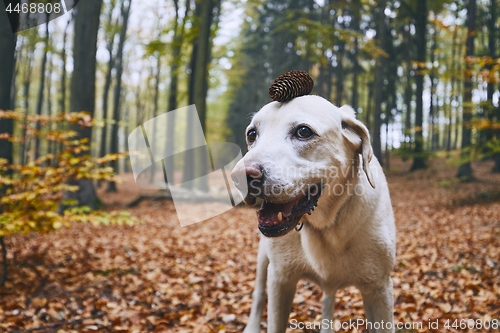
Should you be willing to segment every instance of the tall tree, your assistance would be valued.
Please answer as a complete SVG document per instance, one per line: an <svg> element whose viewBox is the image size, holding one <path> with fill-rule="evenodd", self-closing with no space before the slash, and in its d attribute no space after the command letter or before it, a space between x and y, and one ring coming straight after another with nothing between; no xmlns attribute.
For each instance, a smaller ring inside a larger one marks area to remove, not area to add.
<svg viewBox="0 0 500 333"><path fill-rule="evenodd" d="M497 20L498 16L497 11L497 0L490 0L489 14L488 25L488 44L489 54L492 59L496 59L497 55L497 51L496 46L498 39L498 33ZM492 109L490 113L490 118L493 123L500 122L500 106L495 107L493 104L493 99L495 91L495 82L491 77L487 87L487 96L489 103L489 105ZM494 164L492 172L496 173L500 173L500 153L496 152L493 156ZM493 131L493 132L490 138L496 136L497 139L500 139L500 130ZM490 64L490 68L492 67Z"/></svg>
<svg viewBox="0 0 500 333"><path fill-rule="evenodd" d="M84 111L89 113L93 118L95 107L95 88L96 66L97 36L99 24L102 0L95 0L93 1L82 1L75 7L76 13L74 28L73 62L74 64L70 88L71 92L70 101L70 111ZM79 186L79 191L70 195L78 200L80 205L85 205L95 209L97 198L92 180L87 179L81 179L73 183ZM90 144L91 141L91 127L82 127L78 125L73 125L72 129L76 131L79 139L87 139Z"/></svg>
<svg viewBox="0 0 500 333"><path fill-rule="evenodd" d="M475 55L474 43L476 32L476 11L477 7L476 0L469 0L467 12L467 32L465 62L466 68L464 78L463 104L462 127L461 156L468 160L459 166L457 177L467 180L473 180L473 173L470 160L468 161L470 155L468 149L472 142L472 137L471 122L473 113L472 94L473 87L472 78L472 65L467 58Z"/></svg>
<svg viewBox="0 0 500 333"><path fill-rule="evenodd" d="M459 47L457 40L458 32L458 27L456 24L453 28L452 41L451 59L450 72L451 72L450 93L449 120L447 138L447 152L451 151L452 147L452 133L454 120L456 112L457 112L455 103L457 94L455 90L456 88L457 75L456 74L456 62L455 60L457 52L457 48ZM455 128L459 125L455 123Z"/></svg>
<svg viewBox="0 0 500 333"><path fill-rule="evenodd" d="M13 20L10 25L5 11L4 2L0 3L0 110L10 110L11 106L11 91L13 76L15 65L15 51L17 38L13 31L17 31L17 23L18 17L14 14L12 18ZM0 139L0 158L6 159L9 164L13 163L13 146L11 140ZM0 239L0 243L2 254L2 268L3 273L0 279L0 286L6 282L8 272L7 269L7 251L3 235ZM12 135L14 131L14 123L12 119L0 119L0 134ZM0 197L4 190L0 190ZM0 215L2 209L0 205Z"/></svg>
<svg viewBox="0 0 500 333"><path fill-rule="evenodd" d="M185 0L185 10L183 19L181 25L179 26L179 0L173 0L175 8L175 18L173 30L174 34L172 42L172 58L170 66L170 81L168 95L167 111L172 111L177 109L178 88L179 74L179 70L181 59L181 51L185 35L185 29L191 5L191 0ZM170 152L174 151L175 129L175 122L174 113L170 118L171 121L167 124L167 142L166 151ZM165 160L165 170L173 170L174 166L174 162L172 158Z"/></svg>
<svg viewBox="0 0 500 333"><path fill-rule="evenodd" d="M412 74L411 49L412 42L410 30L410 26L406 25L404 32L404 36L407 43L406 42L404 49L405 67L405 80L404 93L405 115L404 132L405 144L407 147L411 147L412 128L411 123L412 125L412 101L413 95L412 78Z"/></svg>
<svg viewBox="0 0 500 333"><path fill-rule="evenodd" d="M0 3L0 86L0 110L11 110L11 91L14 68L15 68L15 55L16 41L17 39L7 18L7 13L5 10L4 3ZM8 140L0 139L0 158L7 159L8 163L13 163L13 149L12 142ZM14 130L14 123L12 119L0 119L0 134L12 135Z"/></svg>
<svg viewBox="0 0 500 333"><path fill-rule="evenodd" d="M46 78L46 69L49 50L49 20L45 24L44 48L41 67L40 74L40 80L38 96L37 102L36 115L41 117L42 112L44 97L44 93ZM35 139L35 160L41 155L40 149L40 144L41 138L38 134ZM40 121L36 121L36 129L39 134L41 129L41 125Z"/></svg>
<svg viewBox="0 0 500 333"><path fill-rule="evenodd" d="M112 82L112 73L115 66L115 44L116 28L119 22L113 20L113 11L116 4L116 0L112 0L109 4L107 20L106 21L106 25L104 29L106 41L106 49L107 49L109 58L108 65L106 70L102 101L102 111L103 127L101 132L100 149L99 155L102 156L106 155L108 131L108 116L109 94Z"/></svg>
<svg viewBox="0 0 500 333"><path fill-rule="evenodd" d="M62 62L61 67L62 67L61 80L60 85L61 93L59 101L59 113L66 113L66 105L67 95L66 97L67 73L66 67L67 61L66 50L68 29L72 20L68 20L64 31L63 38L63 42L62 47L60 53L60 57Z"/></svg>
<svg viewBox="0 0 500 333"><path fill-rule="evenodd" d="M22 140L20 152L20 161L22 165L25 165L27 158L27 153L29 150L30 139L27 137L28 129L28 116L30 112L30 90L32 79L32 75L33 62L36 44L38 37L38 29L30 29L24 38L27 55L24 66L23 72L23 97L24 101L25 117L23 122L22 131Z"/></svg>
<svg viewBox="0 0 500 333"><path fill-rule="evenodd" d="M208 71L211 58L211 47L212 41L211 32L214 19L218 17L218 12L214 11L220 9L220 0L197 0L194 18L194 28L197 33L197 37L194 41L190 64L189 93L189 104L195 104L202 128L205 132L206 126L206 100L208 89ZM193 180L197 168L202 171L208 167L207 162L208 157L204 152L195 156L189 152L186 155L188 162L184 169L183 181ZM186 133L186 142L192 142L195 133L189 129L193 128L191 121L188 119L188 129ZM203 181L198 184L199 190L208 190L208 184Z"/></svg>
<svg viewBox="0 0 500 333"><path fill-rule="evenodd" d="M214 11L219 5L221 0L205 0L201 1L197 1L197 6L200 6L201 10L200 11L197 44L197 51L194 62L194 69L191 75L193 75L193 89L189 92L197 108L197 111L203 128L205 131L206 121L206 99L208 88L208 74L209 64L211 60L211 53L210 55L212 41L211 34L212 29L211 29L214 18Z"/></svg>
<svg viewBox="0 0 500 333"><path fill-rule="evenodd" d="M380 54L377 61L375 84L375 109L374 120L373 143L374 154L382 166L383 162L381 138L381 121L383 97L384 72L385 54ZM386 7L386 0L378 0L378 5L376 17L377 33L377 38L382 49L384 49L386 40L386 17L384 11Z"/></svg>
<svg viewBox="0 0 500 333"><path fill-rule="evenodd" d="M427 1L423 0L417 2L416 19L416 38L417 56L416 60L417 64L417 70L415 79L416 85L416 98L415 121L415 144L413 164L412 165L411 170L415 170L425 168L423 129L423 97L426 54L427 19L428 15L427 5Z"/></svg>
<svg viewBox="0 0 500 333"><path fill-rule="evenodd" d="M437 69L434 65L436 61L437 51L437 43L438 27L434 23L433 27L432 40L431 38L432 44L430 52L430 58L431 66L430 73L429 77L431 86L430 87L430 103L429 120L429 124L430 144L431 150L437 150L439 143L439 111L438 97L436 93L437 88L438 84L438 79L436 73Z"/></svg>
<svg viewBox="0 0 500 333"><path fill-rule="evenodd" d="M126 36L132 0L123 0L121 7L122 17L122 21L116 58L116 82L114 94L113 113L113 122L111 136L111 143L110 152L115 154L119 152L119 137L118 137L120 117L120 104L122 92L123 55L123 52ZM117 190L115 182L109 182L107 192L116 192ZM118 160L112 161L112 166L115 172L118 173Z"/></svg>
<svg viewBox="0 0 500 333"><path fill-rule="evenodd" d="M353 52L352 55L352 61L353 65L352 72L352 84L351 105L357 114L358 111L359 103L359 92L358 79L362 68L359 62L359 45L358 34L360 30L361 13L359 9L361 8L361 4L360 0L354 0L351 2L352 10L352 28L355 32Z"/></svg>

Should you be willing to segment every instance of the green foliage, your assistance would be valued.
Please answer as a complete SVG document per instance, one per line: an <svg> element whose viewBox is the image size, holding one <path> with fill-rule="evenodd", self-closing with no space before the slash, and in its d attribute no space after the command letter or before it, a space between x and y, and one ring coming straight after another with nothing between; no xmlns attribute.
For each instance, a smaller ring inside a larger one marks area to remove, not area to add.
<svg viewBox="0 0 500 333"><path fill-rule="evenodd" d="M397 149L393 149L392 151L395 155L400 157L403 161L405 161L416 158L422 158L426 160L433 157L434 156L434 152L428 150L424 150L421 152L416 152L414 148L409 144L405 142L401 146L401 147Z"/></svg>
<svg viewBox="0 0 500 333"><path fill-rule="evenodd" d="M125 154L110 154L98 159L93 158L86 154L89 150L87 139L75 139L76 132L68 131L51 132L51 138L61 144L63 148L56 154L48 154L24 165L16 164L8 164L6 159L0 159L0 191L3 195L0 199L0 237L17 233L46 232L57 230L74 222L79 222L108 225L113 224L131 224L136 220L127 212L111 212L93 211L87 206L77 207L75 200L67 199L67 192L77 192L79 186L71 185L75 180L83 179L117 181L111 167L104 167L105 163L122 158ZM38 117L37 121L46 123L63 119L82 124L89 121L88 115L80 112L56 117ZM1 112L0 118L22 119L24 116L15 112ZM17 138L4 138L14 142ZM35 121L30 117L29 121ZM63 210L62 207L70 207Z"/></svg>

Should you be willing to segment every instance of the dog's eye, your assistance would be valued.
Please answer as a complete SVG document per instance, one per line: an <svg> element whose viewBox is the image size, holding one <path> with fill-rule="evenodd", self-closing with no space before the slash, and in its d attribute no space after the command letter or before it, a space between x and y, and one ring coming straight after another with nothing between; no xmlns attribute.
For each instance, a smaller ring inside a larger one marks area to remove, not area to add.
<svg viewBox="0 0 500 333"><path fill-rule="evenodd" d="M256 139L257 134L255 129L250 129L247 133L247 143L249 144L253 144Z"/></svg>
<svg viewBox="0 0 500 333"><path fill-rule="evenodd" d="M314 133L309 127L305 126L301 126L296 130L295 134L298 138L302 139L306 139L312 136Z"/></svg>

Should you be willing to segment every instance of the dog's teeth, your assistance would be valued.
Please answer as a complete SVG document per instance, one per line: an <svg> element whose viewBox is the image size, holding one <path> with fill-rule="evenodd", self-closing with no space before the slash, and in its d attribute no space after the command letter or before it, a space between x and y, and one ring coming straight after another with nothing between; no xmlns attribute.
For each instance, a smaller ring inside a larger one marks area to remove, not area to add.
<svg viewBox="0 0 500 333"><path fill-rule="evenodd" d="M282 221L283 217L282 212L279 212L277 216L277 220L280 221Z"/></svg>

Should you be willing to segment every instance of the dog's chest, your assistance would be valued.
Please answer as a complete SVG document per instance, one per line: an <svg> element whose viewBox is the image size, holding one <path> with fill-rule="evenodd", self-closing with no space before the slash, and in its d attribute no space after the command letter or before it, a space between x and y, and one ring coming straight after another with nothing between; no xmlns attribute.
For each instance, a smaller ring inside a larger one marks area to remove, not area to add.
<svg viewBox="0 0 500 333"><path fill-rule="evenodd" d="M322 238L317 238L309 236L307 230L303 230L299 232L294 232L282 238L270 241L270 251L269 255L272 263L282 276L294 276L311 280L317 284L325 291L334 290L353 284L352 277L357 275L353 273L356 265L349 256L349 252L337 247L330 242L326 241Z"/></svg>
<svg viewBox="0 0 500 333"><path fill-rule="evenodd" d="M348 253L342 248L338 248L322 241L317 239L310 239L302 237L301 248L304 258L304 264L308 267L307 272L304 272L307 277L314 280L325 290L331 289L334 290L344 287L353 283L351 280L353 275L353 263Z"/></svg>

